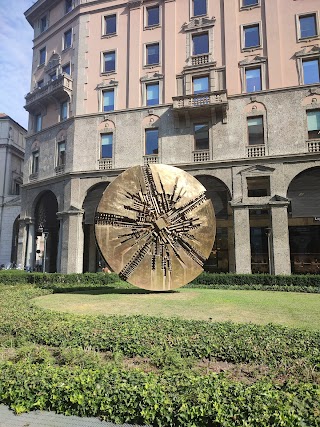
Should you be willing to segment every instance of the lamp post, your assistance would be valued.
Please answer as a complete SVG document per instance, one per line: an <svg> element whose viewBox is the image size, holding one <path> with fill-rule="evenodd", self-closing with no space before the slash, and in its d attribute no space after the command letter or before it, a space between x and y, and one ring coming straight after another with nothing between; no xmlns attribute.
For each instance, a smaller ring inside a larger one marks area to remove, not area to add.
<svg viewBox="0 0 320 427"><path fill-rule="evenodd" d="M44 246L43 263L43 273L46 272L46 263L47 247L47 241L49 233L50 232L43 232L44 240Z"/></svg>

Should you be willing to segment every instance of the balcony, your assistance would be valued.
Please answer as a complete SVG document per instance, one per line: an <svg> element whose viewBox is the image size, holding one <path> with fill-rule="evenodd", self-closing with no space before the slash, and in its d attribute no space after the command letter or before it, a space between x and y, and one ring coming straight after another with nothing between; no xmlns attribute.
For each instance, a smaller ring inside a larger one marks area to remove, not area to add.
<svg viewBox="0 0 320 427"><path fill-rule="evenodd" d="M210 160L210 155L209 150L198 150L193 152L193 161L196 162L205 162Z"/></svg>
<svg viewBox="0 0 320 427"><path fill-rule="evenodd" d="M143 157L144 161L144 166L147 166L149 164L154 164L159 163L159 160L158 155L146 155Z"/></svg>
<svg viewBox="0 0 320 427"><path fill-rule="evenodd" d="M247 146L247 157L252 158L260 157L264 157L266 154L266 150L265 145L253 145L251 146Z"/></svg>
<svg viewBox="0 0 320 427"><path fill-rule="evenodd" d="M308 152L315 153L320 153L320 140L315 140L311 141L308 141Z"/></svg>
<svg viewBox="0 0 320 427"><path fill-rule="evenodd" d="M25 98L26 102L25 108L28 112L33 113L45 106L53 101L60 102L71 96L72 90L72 84L73 80L69 75L65 74L60 74L58 78L49 82L45 85L43 87L34 89L33 91L27 94Z"/></svg>
<svg viewBox="0 0 320 427"><path fill-rule="evenodd" d="M112 158L101 158L103 159L99 159L99 170L109 170L113 168L113 165Z"/></svg>

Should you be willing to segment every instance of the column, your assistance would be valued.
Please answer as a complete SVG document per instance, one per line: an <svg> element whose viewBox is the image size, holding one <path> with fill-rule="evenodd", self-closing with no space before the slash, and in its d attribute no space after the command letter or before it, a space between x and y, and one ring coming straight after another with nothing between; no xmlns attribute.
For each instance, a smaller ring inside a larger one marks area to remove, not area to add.
<svg viewBox="0 0 320 427"><path fill-rule="evenodd" d="M271 206L272 239L272 250L274 270L274 274L291 274L290 252L289 241L288 221L287 202L286 204L276 205Z"/></svg>
<svg viewBox="0 0 320 427"><path fill-rule="evenodd" d="M22 269L26 267L34 268L35 252L35 227L33 219L29 218L20 218L19 221L18 251L17 258L17 265L21 267Z"/></svg>
<svg viewBox="0 0 320 427"><path fill-rule="evenodd" d="M233 215L234 223L235 254L235 263L236 273L247 274L251 274L251 260L250 237L249 208L245 207L234 207Z"/></svg>
<svg viewBox="0 0 320 427"><path fill-rule="evenodd" d="M59 233L62 242L61 247L61 256L60 267L61 273L67 274L68 273L82 273L83 267L83 258L84 236L82 224L84 211L82 210L71 210L63 212L58 212L57 215L62 220L60 224L63 232Z"/></svg>

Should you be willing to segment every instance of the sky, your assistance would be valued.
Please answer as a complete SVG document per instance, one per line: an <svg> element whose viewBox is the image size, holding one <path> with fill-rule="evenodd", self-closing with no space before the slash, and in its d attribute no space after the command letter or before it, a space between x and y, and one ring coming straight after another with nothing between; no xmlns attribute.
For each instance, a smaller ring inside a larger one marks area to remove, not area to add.
<svg viewBox="0 0 320 427"><path fill-rule="evenodd" d="M14 120L27 129L28 118L28 114L23 107L25 104L25 95L30 91L31 73L33 29L24 17L24 12L36 1L32 0L0 0L0 112L8 115Z"/></svg>

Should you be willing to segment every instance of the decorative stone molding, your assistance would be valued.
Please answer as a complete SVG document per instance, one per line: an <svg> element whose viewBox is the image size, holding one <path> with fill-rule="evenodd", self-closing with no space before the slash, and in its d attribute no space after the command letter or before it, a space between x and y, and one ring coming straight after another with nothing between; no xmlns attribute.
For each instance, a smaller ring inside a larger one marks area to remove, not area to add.
<svg viewBox="0 0 320 427"><path fill-rule="evenodd" d="M155 73L151 75L150 74L146 74L146 75L140 78L140 82L144 83L147 82L157 81L162 80L164 79L164 75L159 73Z"/></svg>
<svg viewBox="0 0 320 427"><path fill-rule="evenodd" d="M310 48L311 47L305 47L301 50L295 53L295 57L300 58L308 57L309 56L320 55L320 47L316 45L315 45Z"/></svg>
<svg viewBox="0 0 320 427"><path fill-rule="evenodd" d="M245 169L244 169L239 172L239 174L246 176L264 176L272 174L274 171L276 169L268 166L260 165L256 165Z"/></svg>
<svg viewBox="0 0 320 427"><path fill-rule="evenodd" d="M267 61L267 57L262 56L258 55L255 56L250 58L251 57L248 57L243 60L239 62L239 66L255 65L256 64L266 63Z"/></svg>
<svg viewBox="0 0 320 427"><path fill-rule="evenodd" d="M61 64L61 57L59 54L55 53L53 53L50 59L44 69L44 71L48 73L54 69L58 68Z"/></svg>
<svg viewBox="0 0 320 427"><path fill-rule="evenodd" d="M196 17L191 19L189 23L184 23L182 26L182 30L186 32L195 31L200 29L204 29L213 27L215 23L216 20L213 16L211 19L206 17Z"/></svg>

